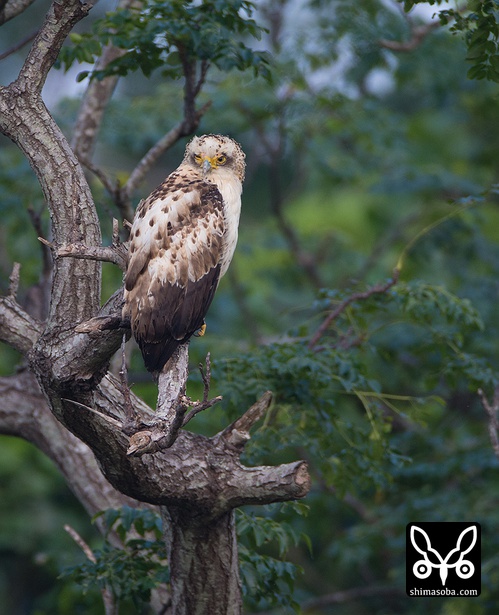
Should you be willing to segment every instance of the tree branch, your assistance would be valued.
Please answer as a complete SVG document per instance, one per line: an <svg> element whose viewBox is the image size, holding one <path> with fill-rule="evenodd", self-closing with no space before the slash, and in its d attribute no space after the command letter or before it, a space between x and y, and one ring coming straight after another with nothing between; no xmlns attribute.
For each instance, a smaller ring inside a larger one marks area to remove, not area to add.
<svg viewBox="0 0 499 615"><path fill-rule="evenodd" d="M18 43L0 54L0 61L1 61L18 51L23 47L29 43L34 40L38 33L38 29L27 36ZM0 18L0 26L1 24L1 16Z"/></svg>
<svg viewBox="0 0 499 615"><path fill-rule="evenodd" d="M366 291L362 292L353 293L338 305L324 320L308 344L308 349L313 349L318 343L322 337L331 325L345 310L348 306L355 302L365 300L376 294L381 294L385 293L398 282L400 273L399 269L394 269L392 276L388 281L382 284L378 284L370 288Z"/></svg>
<svg viewBox="0 0 499 615"><path fill-rule="evenodd" d="M116 76L109 76L99 81L95 79L90 81L81 104L74 130L71 145L76 155L85 166L90 165L97 135L100 128L105 111L120 78ZM108 64L125 54L126 50L109 45L105 48L95 67L96 71L105 69ZM137 0L120 0L117 5L117 9L124 9L134 6L140 6L144 2Z"/></svg>
<svg viewBox="0 0 499 615"><path fill-rule="evenodd" d="M0 433L24 438L35 445L53 461L65 478L68 485L91 516L109 508L119 508L125 505L137 507L138 503L114 489L104 477L98 467L93 454L88 447L60 424L52 414L34 376L24 369L14 376L0 378Z"/></svg>
<svg viewBox="0 0 499 615"><path fill-rule="evenodd" d="M21 89L39 93L42 89L49 71L52 67L67 36L75 24L86 16L93 6L94 1L81 2L80 0L67 0L63 3L58 0L54 0L46 16L44 23L38 32L18 78Z"/></svg>
<svg viewBox="0 0 499 615"><path fill-rule="evenodd" d="M79 243L57 245L52 242L47 241L42 237L38 237L39 241L45 246L53 250L55 257L69 257L77 259L107 262L115 264L124 272L126 271L128 258L128 244L121 241L119 237L118 221L113 218L113 237L111 246L89 246Z"/></svg>
<svg viewBox="0 0 499 615"><path fill-rule="evenodd" d="M95 564L97 561L95 555L89 546L78 533L74 528L67 524L65 524L64 529L71 537L75 543L79 546L89 561ZM117 615L118 612L116 602L113 594L109 587L106 585L100 589L104 605L106 615Z"/></svg>
<svg viewBox="0 0 499 615"><path fill-rule="evenodd" d="M411 26L411 34L409 40L402 42L385 39L380 39L378 43L380 47L388 49L392 51L401 52L409 52L419 47L425 38L434 30L442 26L439 21L432 21L428 23L420 26Z"/></svg>
<svg viewBox="0 0 499 615"><path fill-rule="evenodd" d="M267 412L272 400L272 393L267 390L257 402L246 411L243 415L230 425L220 434L220 438L224 439L227 444L238 449L242 452L245 445L250 438L250 431L254 424L260 420Z"/></svg>
<svg viewBox="0 0 499 615"><path fill-rule="evenodd" d="M203 399L202 401L198 401L193 404L191 398L186 398L187 405L191 405L191 409L187 413L184 418L182 426L184 426L198 414L203 411L211 407L222 400L222 396L218 396L209 400L209 395L211 379L211 364L210 353L208 353L206 357L206 368L204 371L202 363L199 367L204 386Z"/></svg>
<svg viewBox="0 0 499 615"><path fill-rule="evenodd" d="M221 396L208 400L211 372L209 353L206 360L206 373L201 369L204 386L203 401L193 402L186 394L186 384L188 376L188 343L179 347L158 376L158 399L154 422L142 421L138 423L147 429L135 429L131 436L127 455L138 456L148 453L155 453L169 448L178 436L179 430L183 427L200 412L209 408L222 400Z"/></svg>
<svg viewBox="0 0 499 615"><path fill-rule="evenodd" d="M9 285L8 292L7 296L15 300L17 296L19 285L20 267L20 263L14 263L13 268L11 275L9 279Z"/></svg>
<svg viewBox="0 0 499 615"><path fill-rule="evenodd" d="M99 311L97 316L89 321L84 321L68 331L68 336L58 342L47 366L54 380L52 386L57 382L58 387L64 389L68 386L77 387L82 386L87 389L96 385L106 373L111 359L121 345L123 334L130 335L130 323L122 320L121 313L123 302L123 288L115 292ZM36 352L31 360L41 360Z"/></svg>
<svg viewBox="0 0 499 615"><path fill-rule="evenodd" d="M0 11L0 25L2 25L20 14L26 10L35 0L7 0L7 2L3 2Z"/></svg>
<svg viewBox="0 0 499 615"><path fill-rule="evenodd" d="M127 263L127 250L116 246L103 247L93 246L87 246L83 244L65 244L56 249L56 255L60 257L70 257L85 260L92 260L112 263L118 266L122 271L126 271Z"/></svg>
<svg viewBox="0 0 499 615"><path fill-rule="evenodd" d="M235 507L246 504L264 504L304 497L310 488L310 481L305 462L298 462L271 467L265 466L250 468L243 466L238 459L242 448L235 447L220 434L211 438L180 430L176 440L169 448L152 455L126 455L131 440L116 424L100 415L109 415L112 408L112 417L124 425L127 414L126 402L120 382L108 373L85 405L94 407L98 414L58 397L55 392L50 392L51 402L56 414L69 429L91 447L106 477L115 488L132 498L145 502L170 506L194 507L204 511L207 519L221 515ZM132 393L130 397L135 410L142 416L152 416L152 411Z"/></svg>
<svg viewBox="0 0 499 615"><path fill-rule="evenodd" d="M478 392L482 405L489 417L488 426L489 435L494 453L499 460L499 387L496 387L494 391L492 402L489 402L483 390L479 388Z"/></svg>
<svg viewBox="0 0 499 615"><path fill-rule="evenodd" d="M125 218L130 219L132 215L131 198L133 192L160 156L169 149L182 137L192 134L198 126L203 116L211 105L209 101L199 109L196 109L196 100L205 81L210 64L205 61L201 63L199 76L196 80L196 63L186 57L180 42L178 48L182 63L184 75L184 100L183 119L159 140L145 155L136 166L125 185L120 189L117 205Z"/></svg>
<svg viewBox="0 0 499 615"><path fill-rule="evenodd" d="M122 189L122 201L129 199L131 195L136 188L143 180L146 175L160 156L173 146L179 139L191 133L198 125L202 117L211 105L209 101L201 109L196 112L194 122L191 124L184 119L180 122L167 133L144 155L130 175L125 185Z"/></svg>
<svg viewBox="0 0 499 615"><path fill-rule="evenodd" d="M0 297L0 340L6 343L24 355L28 353L36 342L42 331L42 325L34 319L17 303L16 298L19 282L19 277L20 265L15 262L10 279L8 293L6 297Z"/></svg>

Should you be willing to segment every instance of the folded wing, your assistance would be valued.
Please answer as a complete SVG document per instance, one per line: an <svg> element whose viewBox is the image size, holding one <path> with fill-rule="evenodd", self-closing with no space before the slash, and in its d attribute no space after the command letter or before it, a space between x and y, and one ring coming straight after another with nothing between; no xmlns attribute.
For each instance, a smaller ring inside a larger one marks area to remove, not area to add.
<svg viewBox="0 0 499 615"><path fill-rule="evenodd" d="M153 372L160 371L179 345L187 341L203 324L205 315L211 303L220 278L220 268L224 250L224 236L225 228L222 197L216 185L202 179L191 180L179 173L172 175L144 201L139 204L131 231L130 240L129 262L125 279L125 299L124 316L130 318L132 331L141 349L147 369Z"/></svg>

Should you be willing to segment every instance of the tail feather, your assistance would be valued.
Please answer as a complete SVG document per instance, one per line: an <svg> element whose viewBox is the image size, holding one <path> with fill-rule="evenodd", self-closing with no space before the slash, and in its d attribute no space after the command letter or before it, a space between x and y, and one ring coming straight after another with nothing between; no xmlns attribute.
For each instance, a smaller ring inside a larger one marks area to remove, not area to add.
<svg viewBox="0 0 499 615"><path fill-rule="evenodd" d="M171 337L167 339L162 339L157 342L147 342L138 340L138 344L142 353L143 359L147 370L153 373L159 373L167 362L171 357L179 346L187 340L178 340Z"/></svg>

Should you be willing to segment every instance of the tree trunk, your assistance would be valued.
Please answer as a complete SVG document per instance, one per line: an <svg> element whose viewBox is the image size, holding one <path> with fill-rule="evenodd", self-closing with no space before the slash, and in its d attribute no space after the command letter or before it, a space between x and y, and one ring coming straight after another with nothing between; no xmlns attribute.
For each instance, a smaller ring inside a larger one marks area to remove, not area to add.
<svg viewBox="0 0 499 615"><path fill-rule="evenodd" d="M172 615L239 615L242 611L242 603L238 564L237 539L235 529L234 510L230 511L214 518L210 518L209 512L177 506L162 506L161 511L164 524L170 571L172 608Z"/></svg>

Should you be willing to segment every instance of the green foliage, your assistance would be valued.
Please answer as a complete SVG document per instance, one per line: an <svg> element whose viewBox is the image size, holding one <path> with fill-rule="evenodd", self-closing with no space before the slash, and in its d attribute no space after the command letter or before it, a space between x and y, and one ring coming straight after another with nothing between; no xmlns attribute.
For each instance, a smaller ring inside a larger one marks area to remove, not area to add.
<svg viewBox="0 0 499 615"><path fill-rule="evenodd" d="M408 520L479 520L483 530L483 589L479 600L410 601L389 596L333 605L337 615L425 615L429 612L494 614L497 598L497 464L488 439L486 416L475 392L479 386L491 396L499 373L497 303L499 271L499 215L497 211L497 91L494 82L497 44L495 2L470 2L468 12L454 15L438 1L428 2L467 40L469 59L482 79L466 80L464 45L445 28L434 30L410 53L397 55L379 45L380 39L409 40L414 24L386 3L312 0L304 13L286 13L264 24L272 30L264 45L273 53L272 83L233 71L205 84L213 103L199 130L229 132L242 142L250 164L245 187L239 245L230 272L223 280L208 316L208 335L191 343L192 365L212 352L214 389L224 396L223 406L197 416L191 428L213 434L239 415L267 388L274 392L274 405L247 445L246 464L279 463L306 457L313 480L306 517L296 504L237 514L246 609L289 610L307 600L352 588L385 585L404 592L404 534ZM98 164L121 177L176 119L183 96L173 80L154 82L155 75L179 76L182 56L220 68L267 67L258 53L246 56L243 47L269 15L263 9L252 22L251 5L219 2L148 2L157 20L143 19L137 11L111 13L96 21L91 32L78 33L61 57L64 65L97 58L108 41L119 45L126 55L111 66L112 74L129 75L105 119ZM74 593L73 580L87 588L88 613L100 612L100 595L89 588L109 586L124 602L143 604L153 583L167 582L167 571L158 555L159 519L128 509L106 512L106 524L127 541L126 530L139 528L138 537L121 552L110 547L93 548L98 563L86 562L66 577L61 593ZM5 226L4 289L11 259L23 261L22 288L37 280L39 258L34 233L27 234L28 220L18 209L40 199L38 186L17 153L1 146L2 217ZM14 465L9 454L2 459L5 474L22 478L8 482L9 497L1 508L4 549L39 551L57 530L30 512L20 485L59 503L48 478L30 479L29 464L44 467L24 452L25 464ZM322 321L354 293L364 293L387 277L403 253L402 278L391 290L351 302L333 322L316 346L307 346ZM142 359L136 353L131 363L133 388L154 404L156 391L143 376ZM164 158L140 196L146 194L178 163L182 142ZM119 272L104 278L108 296L122 280ZM315 284L303 264L315 265L321 284ZM139 88L135 68L153 78ZM301 253L289 241L283 221L292 229ZM13 358L3 352L1 368L12 370ZM105 223L113 215L107 202L100 212ZM30 531L22 530L23 513L31 514ZM285 3L272 3L273 17ZM55 612L54 596L44 612ZM69 134L72 117L64 116ZM406 10L419 3L405 1Z"/></svg>
<svg viewBox="0 0 499 615"><path fill-rule="evenodd" d="M96 588L110 590L114 598L120 603L130 601L138 608L145 606L149 600L151 590L159 585L170 582L162 533L162 522L160 516L151 510L136 509L125 506L120 509L109 509L94 516L94 523L99 517L103 520L108 534L114 532L124 544L124 549L113 548L107 539L102 548L93 550L94 561L85 560L82 564L66 568L60 578L75 582L86 592ZM237 510L237 531L239 543L241 574L244 595L250 605L267 607L288 606L299 609L293 597L295 579L300 572L300 567L284 560L289 549L298 545L301 539L311 547L306 535L299 535L288 522ZM291 506L300 514L306 514L306 507L298 504ZM274 546L277 550L276 557L263 551ZM269 513L275 513L275 507L269 507Z"/></svg>
<svg viewBox="0 0 499 615"><path fill-rule="evenodd" d="M282 460L295 457L293 450L305 449L325 482L341 495L352 489L360 491L385 488L392 481L394 469L405 466L409 459L392 445L391 434L393 423L402 418L424 423L449 387L458 382L489 388L497 382L493 370L482 358L463 351L468 336L483 329L483 321L468 300L453 295L445 289L422 282L399 283L390 292L352 303L341 315L317 348L307 348L307 327L296 332L303 336L287 342L267 345L249 354L215 364L214 374L223 380L229 392L227 398L229 414L235 415L238 409L249 406L256 395L272 389L276 402L273 411L248 446L247 459L250 463L258 463L263 455L275 461L277 449ZM352 288L342 292L322 291L313 309L322 315L351 294ZM417 366L422 387L412 382L412 395L395 392L411 380L410 372ZM394 356L405 354L404 361L393 369ZM403 321L405 334L400 336Z"/></svg>
<svg viewBox="0 0 499 615"><path fill-rule="evenodd" d="M126 76L130 72L140 70L147 77L154 71L160 69L163 76L178 78L188 63L199 61L211 64L223 71L253 69L255 73L269 76L268 65L269 61L267 53L254 51L238 38L247 37L260 38L263 29L251 18L254 8L253 3L243 0L204 0L200 3L182 0L167 1L159 0L150 0L139 8L119 9L94 22L92 32L71 35L72 46L63 48L59 60L67 70L75 61L93 63L101 56L104 45L111 44L125 52L114 60L104 70L94 70L90 76L101 79L108 75ZM90 75L89 71L84 71L77 77L81 80Z"/></svg>
<svg viewBox="0 0 499 615"><path fill-rule="evenodd" d="M7 289L7 281L10 274L12 261L23 263L21 271L21 279L28 287L37 282L41 272L37 237L31 221L30 210L35 216L41 214L42 231L46 236L48 227L48 215L44 208L41 190L26 160L19 151L13 148L0 148L0 168L9 170L8 173L0 173L0 188L2 196L0 203L0 215L2 219L2 224L0 230L0 242L12 259L9 263L5 257L0 264L0 271L2 275L0 282L0 288L4 293ZM31 228L32 232L26 234L23 241L18 241L19 234Z"/></svg>
<svg viewBox="0 0 499 615"><path fill-rule="evenodd" d="M445 0L398 0L399 2L403 2L404 4L404 11L409 12L415 5L420 4L428 4L432 6L436 5L440 5L444 3Z"/></svg>
<svg viewBox="0 0 499 615"><path fill-rule="evenodd" d="M299 536L294 528L288 523L281 519L277 521L269 517L258 516L239 509L236 516L239 545L240 571L244 597L248 607L253 609L266 608L290 607L299 613L299 606L294 597L294 592L296 577L303 572L300 567L284 559L292 546L297 546L301 539L310 544L306 535ZM262 548L269 548L273 543L277 546L277 558L267 553L262 553Z"/></svg>
<svg viewBox="0 0 499 615"><path fill-rule="evenodd" d="M454 33L460 33L464 38L468 52L466 58L472 65L467 74L469 79L485 79L495 82L499 82L499 26L498 15L499 3L495 0L469 0L466 4L466 10L447 8L438 11L438 16L442 25L450 24L450 31ZM407 13L417 4L441 5L443 0L398 0L404 3L404 9Z"/></svg>
<svg viewBox="0 0 499 615"><path fill-rule="evenodd" d="M468 72L468 78L473 79L487 79L499 83L499 32L498 13L499 3L494 0L469 0L468 5L469 12L463 16L459 11L453 9L441 11L440 19L443 24L447 24L450 20L454 20L450 31L462 33L465 40L468 52L466 58L472 65Z"/></svg>
<svg viewBox="0 0 499 615"><path fill-rule="evenodd" d="M161 532L161 519L153 511L124 507L120 509L111 509L98 514L94 519L102 517L108 533L115 532L123 542L124 549L113 548L107 541L102 548L93 552L95 561L86 560L83 564L66 569L61 576L79 584L85 592L96 587L109 590L118 602L131 600L137 609L149 602L151 590L160 584L167 583L169 579L169 572L165 561L166 551Z"/></svg>

